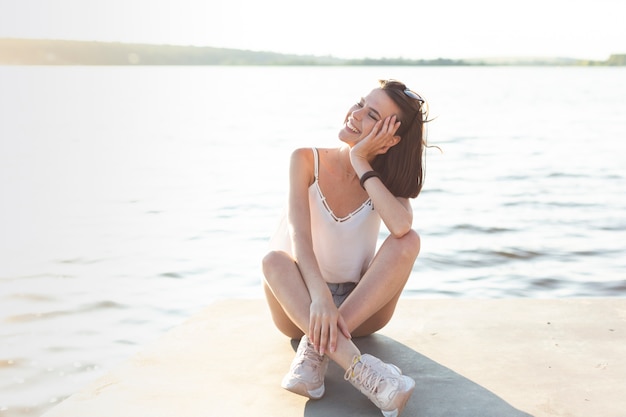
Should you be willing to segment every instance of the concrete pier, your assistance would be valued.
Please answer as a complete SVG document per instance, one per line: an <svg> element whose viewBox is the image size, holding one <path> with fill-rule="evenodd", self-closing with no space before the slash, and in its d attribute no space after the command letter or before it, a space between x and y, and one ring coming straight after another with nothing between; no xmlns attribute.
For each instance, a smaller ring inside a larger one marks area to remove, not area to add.
<svg viewBox="0 0 626 417"><path fill-rule="evenodd" d="M416 380L416 389L402 415L420 417L626 417L626 298L591 299L537 300L532 299L476 300L453 299L439 300L401 299L395 316L385 328L375 335L354 340L363 353L371 353L398 366ZM280 382L294 355L295 344L275 330L264 301L259 300L228 300L215 303L166 334L155 343L46 413L44 417L126 416L131 417L198 417L217 416L318 417L381 416L378 409L343 379L343 371L331 363L326 380L327 391L324 398L315 402L280 389Z"/></svg>

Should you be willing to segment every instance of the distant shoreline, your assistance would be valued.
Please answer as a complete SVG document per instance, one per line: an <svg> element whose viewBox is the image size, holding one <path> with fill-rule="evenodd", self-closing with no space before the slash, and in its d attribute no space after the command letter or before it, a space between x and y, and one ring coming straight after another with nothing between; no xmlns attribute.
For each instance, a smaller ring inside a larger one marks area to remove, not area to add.
<svg viewBox="0 0 626 417"><path fill-rule="evenodd" d="M286 66L626 66L626 54L613 54L608 59L603 61L568 58L492 58L458 59L441 58L431 59L379 58L346 59L329 56L283 54L272 52L195 46L169 45L84 41L25 39L0 39L0 65L175 65Z"/></svg>

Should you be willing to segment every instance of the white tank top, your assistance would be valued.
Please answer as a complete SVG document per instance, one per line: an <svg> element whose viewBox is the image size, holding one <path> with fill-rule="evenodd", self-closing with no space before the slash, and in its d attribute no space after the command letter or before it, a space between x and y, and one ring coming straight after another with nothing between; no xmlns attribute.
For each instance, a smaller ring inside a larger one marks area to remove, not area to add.
<svg viewBox="0 0 626 417"><path fill-rule="evenodd" d="M319 159L317 149L313 148L314 162L314 181L309 188L309 204L311 216L311 225L313 249L323 277L329 283L358 282L367 269L375 253L381 220L369 199L351 213L344 217L337 217L328 205L319 185ZM292 254L290 238L288 232L286 217L284 215L281 224L270 243L270 249L281 250Z"/></svg>

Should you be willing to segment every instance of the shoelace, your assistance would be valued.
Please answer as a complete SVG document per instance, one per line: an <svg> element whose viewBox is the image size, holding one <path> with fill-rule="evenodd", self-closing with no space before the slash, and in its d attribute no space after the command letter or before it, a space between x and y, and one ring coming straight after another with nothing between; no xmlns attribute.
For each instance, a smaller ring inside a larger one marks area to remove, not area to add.
<svg viewBox="0 0 626 417"><path fill-rule="evenodd" d="M367 391L372 394L376 394L381 381L383 380L383 375L379 372L377 372L370 367L362 363L359 359L355 358L354 363L347 370L344 376L344 379L353 381L363 387ZM356 369L358 364L361 365L358 370Z"/></svg>
<svg viewBox="0 0 626 417"><path fill-rule="evenodd" d="M319 355L315 350L312 344L307 343L306 347L300 356L300 360L298 363L302 365L306 362L312 366L314 370L322 364L324 357Z"/></svg>

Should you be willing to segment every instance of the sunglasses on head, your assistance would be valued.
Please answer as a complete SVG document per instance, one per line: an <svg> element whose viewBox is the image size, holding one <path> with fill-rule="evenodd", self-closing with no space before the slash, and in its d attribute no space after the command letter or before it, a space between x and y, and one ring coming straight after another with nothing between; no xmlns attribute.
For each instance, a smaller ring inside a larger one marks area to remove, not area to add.
<svg viewBox="0 0 626 417"><path fill-rule="evenodd" d="M412 99L418 100L420 103L424 103L425 101L419 94L413 91L408 88L407 88L403 91L406 96Z"/></svg>

